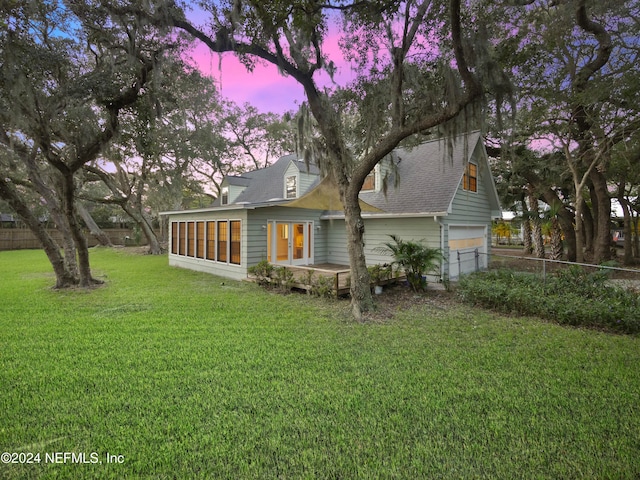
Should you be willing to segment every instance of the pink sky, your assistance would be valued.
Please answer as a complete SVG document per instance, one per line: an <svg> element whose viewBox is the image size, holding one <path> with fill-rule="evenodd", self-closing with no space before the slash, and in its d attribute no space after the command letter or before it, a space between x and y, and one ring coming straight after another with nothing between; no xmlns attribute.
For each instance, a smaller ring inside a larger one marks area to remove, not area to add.
<svg viewBox="0 0 640 480"><path fill-rule="evenodd" d="M247 102L256 107L259 111L281 113L292 110L294 112L305 99L303 88L292 78L282 76L274 65L263 62L257 64L253 72L248 72L244 65L239 62L233 53L224 53L220 61L220 55L212 52L203 44L198 42L191 55L202 72L212 77L217 83L223 97L241 105ZM335 77L336 82L342 85L349 83L354 76L349 65L344 61L338 45L338 34L330 32L323 45L325 51L338 67L338 71ZM316 81L319 85L330 85L330 80L327 74L323 72L318 72L315 77ZM197 26L205 17L205 13L191 12L188 16Z"/></svg>

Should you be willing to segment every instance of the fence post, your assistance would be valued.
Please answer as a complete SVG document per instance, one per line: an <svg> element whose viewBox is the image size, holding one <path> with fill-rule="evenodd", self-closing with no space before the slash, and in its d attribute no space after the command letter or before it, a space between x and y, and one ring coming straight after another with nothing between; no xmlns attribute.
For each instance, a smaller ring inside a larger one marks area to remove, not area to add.
<svg viewBox="0 0 640 480"><path fill-rule="evenodd" d="M475 250L475 271L478 272L479 270L479 252L477 248Z"/></svg>
<svg viewBox="0 0 640 480"><path fill-rule="evenodd" d="M455 252L457 253L458 267L458 276L462 275L461 274L461 260L460 251L458 250Z"/></svg>

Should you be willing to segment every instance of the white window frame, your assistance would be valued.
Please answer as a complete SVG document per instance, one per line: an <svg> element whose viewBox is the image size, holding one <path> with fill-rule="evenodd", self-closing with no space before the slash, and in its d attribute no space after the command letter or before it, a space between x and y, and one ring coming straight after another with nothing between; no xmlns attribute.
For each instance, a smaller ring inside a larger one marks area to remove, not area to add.
<svg viewBox="0 0 640 480"><path fill-rule="evenodd" d="M298 175L293 174L295 175L288 175L285 177L284 188L284 198L287 199L291 199L298 198L298 194L299 182ZM293 196L289 196L289 187L288 183L289 179L293 179L294 183L295 192L293 192Z"/></svg>

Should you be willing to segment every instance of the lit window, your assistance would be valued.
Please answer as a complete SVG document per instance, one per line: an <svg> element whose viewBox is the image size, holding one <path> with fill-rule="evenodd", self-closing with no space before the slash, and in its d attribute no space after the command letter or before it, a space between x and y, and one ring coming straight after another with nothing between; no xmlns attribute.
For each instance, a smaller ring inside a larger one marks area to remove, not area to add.
<svg viewBox="0 0 640 480"><path fill-rule="evenodd" d="M187 256L193 257L195 254L195 222L187 222Z"/></svg>
<svg viewBox="0 0 640 480"><path fill-rule="evenodd" d="M225 186L226 187L222 187L221 192L221 205L225 205L228 204L229 198L229 188Z"/></svg>
<svg viewBox="0 0 640 480"><path fill-rule="evenodd" d="M463 178L463 189L468 191L477 192L477 165L472 163L468 163Z"/></svg>
<svg viewBox="0 0 640 480"><path fill-rule="evenodd" d="M185 255L186 247L185 249L187 239L186 234L186 222L180 222L179 225L179 243L178 254L181 255Z"/></svg>
<svg viewBox="0 0 640 480"><path fill-rule="evenodd" d="M196 222L196 258L205 258L205 222L201 221Z"/></svg>
<svg viewBox="0 0 640 480"><path fill-rule="evenodd" d="M228 228L228 223L225 221L218 221L218 236L217 260L220 262L227 262Z"/></svg>
<svg viewBox="0 0 640 480"><path fill-rule="evenodd" d="M286 181L285 184L286 190L285 194L287 199L294 198L298 197L297 196L297 178L295 175L291 176L286 177Z"/></svg>
<svg viewBox="0 0 640 480"><path fill-rule="evenodd" d="M241 221L230 221L230 263L239 265L241 262L241 247Z"/></svg>
<svg viewBox="0 0 640 480"><path fill-rule="evenodd" d="M174 254L178 254L178 242L179 244L178 235L178 222L172 222L171 249L171 253Z"/></svg>
<svg viewBox="0 0 640 480"><path fill-rule="evenodd" d="M206 259L216 261L216 221L207 221L207 250Z"/></svg>
<svg viewBox="0 0 640 480"><path fill-rule="evenodd" d="M371 191L375 190L376 176L376 169L374 168L367 176L364 181L361 191Z"/></svg>

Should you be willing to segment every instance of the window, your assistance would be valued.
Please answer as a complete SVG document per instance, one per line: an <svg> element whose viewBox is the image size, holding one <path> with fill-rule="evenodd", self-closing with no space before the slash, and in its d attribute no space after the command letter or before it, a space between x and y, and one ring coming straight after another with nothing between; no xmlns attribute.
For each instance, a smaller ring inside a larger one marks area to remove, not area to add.
<svg viewBox="0 0 640 480"><path fill-rule="evenodd" d="M229 187L227 186L221 188L221 205L227 205L229 201Z"/></svg>
<svg viewBox="0 0 640 480"><path fill-rule="evenodd" d="M187 256L193 257L195 253L195 222L187 222Z"/></svg>
<svg viewBox="0 0 640 480"><path fill-rule="evenodd" d="M171 222L171 253L176 255L192 257L237 265L241 265L242 227L241 220L225 220L207 221Z"/></svg>
<svg viewBox="0 0 640 480"><path fill-rule="evenodd" d="M186 223L184 222L180 222L179 225L179 243L178 254L181 255L185 255L186 235Z"/></svg>
<svg viewBox="0 0 640 480"><path fill-rule="evenodd" d="M367 176L364 181L361 191L371 191L375 190L376 180L376 168L374 168Z"/></svg>
<svg viewBox="0 0 640 480"><path fill-rule="evenodd" d="M216 221L210 221L206 222L207 228L207 248L206 259L215 261L216 257L215 252L216 254L216 241L215 243L216 235Z"/></svg>
<svg viewBox="0 0 640 480"><path fill-rule="evenodd" d="M171 253L174 254L178 254L178 223L176 222L172 222L171 227Z"/></svg>
<svg viewBox="0 0 640 480"><path fill-rule="evenodd" d="M227 251L228 229L228 225L226 221L218 221L218 232L217 239L218 237L217 250L217 261L222 262L227 262Z"/></svg>
<svg viewBox="0 0 640 480"><path fill-rule="evenodd" d="M472 163L468 163L463 178L463 189L468 191L477 192L477 165Z"/></svg>
<svg viewBox="0 0 640 480"><path fill-rule="evenodd" d="M196 258L204 258L205 248L205 223L201 221L196 222Z"/></svg>
<svg viewBox="0 0 640 480"><path fill-rule="evenodd" d="M229 221L230 229L230 263L239 265L241 257L240 245L241 233L241 221Z"/></svg>
<svg viewBox="0 0 640 480"><path fill-rule="evenodd" d="M288 199L297 197L297 176L294 175L286 177L285 186L286 191L284 197Z"/></svg>

